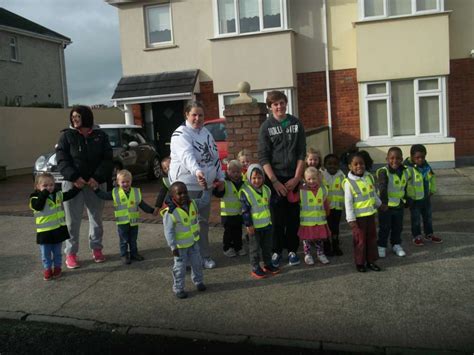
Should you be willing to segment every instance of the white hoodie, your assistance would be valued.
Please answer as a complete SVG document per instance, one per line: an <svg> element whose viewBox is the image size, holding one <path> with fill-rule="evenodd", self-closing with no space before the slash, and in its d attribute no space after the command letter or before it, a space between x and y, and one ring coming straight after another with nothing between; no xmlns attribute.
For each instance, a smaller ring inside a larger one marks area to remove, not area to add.
<svg viewBox="0 0 474 355"><path fill-rule="evenodd" d="M345 208L346 218L347 222L356 221L355 211L353 205L353 197L349 182L346 182L343 187L344 188ZM362 177L360 177L349 172L347 178L353 180L361 180L367 182L368 177L370 174L366 171ZM378 208L382 204L379 196L375 193L375 207Z"/></svg>
<svg viewBox="0 0 474 355"><path fill-rule="evenodd" d="M214 180L224 180L224 174L221 169L217 147L213 138L209 131L205 128L197 129L192 128L186 120L186 124L178 127L172 135L170 148L171 152L171 159L169 172L168 176L171 184L176 181L180 181L186 184L189 191L199 191L203 189L197 182L196 173L199 170L203 172L209 189Z"/></svg>

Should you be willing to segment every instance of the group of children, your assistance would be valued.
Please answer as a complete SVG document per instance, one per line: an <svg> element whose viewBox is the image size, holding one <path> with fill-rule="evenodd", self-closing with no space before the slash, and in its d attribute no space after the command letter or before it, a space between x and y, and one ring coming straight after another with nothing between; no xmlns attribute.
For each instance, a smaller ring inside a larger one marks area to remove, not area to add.
<svg viewBox="0 0 474 355"><path fill-rule="evenodd" d="M410 207L413 242L419 247L426 241L441 243L441 239L433 235L430 197L436 190L435 177L430 166L426 161L426 148L419 144L411 146L410 157L403 161L402 150L395 146L388 150L385 166L377 170L376 179L366 168L368 156L362 152L356 152L350 155L347 161L349 170L347 176L341 171L339 157L330 153L322 160L318 151L308 148L304 178L296 189L287 193L288 202L300 203L300 224L298 235L304 246L304 262L314 266L313 249L317 260L323 264L329 263L328 256L343 255L339 243L339 227L343 209L352 231L355 263L359 273L368 270L381 271L375 263L378 257L385 257L389 236L393 252L400 257L405 255L401 242L404 207ZM191 266L192 280L199 292L207 289L203 282L202 264L197 243L199 239L198 205L209 203L210 189L204 191L200 199L190 200L185 183L175 182L170 185L167 175L170 159L165 157L162 161L163 179L162 186L154 209L143 201L140 189L132 186L132 175L126 169L117 173L117 186L110 192L95 190L99 198L113 201L120 244L120 254L124 264L143 259L137 247L139 208L148 213L162 215L165 237L174 257L173 276L173 290L178 298L186 298L188 294L184 290L186 267ZM270 207L272 196L270 188L265 184L265 174L260 164L250 164L250 155L246 150L239 152L238 159L228 162L225 184L215 184L212 193L221 200L221 217L224 228L223 241L223 253L228 257L243 256L247 254L242 241L242 226L245 226L252 276L258 279L280 272L279 266L272 263L272 227ZM40 246L45 281L61 275L61 245L68 237L62 202L75 197L81 191L76 188L64 193L56 190L53 176L45 172L35 178L35 190L30 197L30 207L34 212L37 228L37 242ZM377 238L375 217L379 210L379 232ZM423 222L424 236L422 236L420 218Z"/></svg>

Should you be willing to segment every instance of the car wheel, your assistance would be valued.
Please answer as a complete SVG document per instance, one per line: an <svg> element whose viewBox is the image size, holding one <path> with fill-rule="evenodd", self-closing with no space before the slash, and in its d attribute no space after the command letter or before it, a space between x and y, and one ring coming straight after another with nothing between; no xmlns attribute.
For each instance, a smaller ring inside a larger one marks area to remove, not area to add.
<svg viewBox="0 0 474 355"><path fill-rule="evenodd" d="M156 179L160 178L161 174L161 166L159 158L156 155L152 160L150 164L150 168L148 176L149 179Z"/></svg>

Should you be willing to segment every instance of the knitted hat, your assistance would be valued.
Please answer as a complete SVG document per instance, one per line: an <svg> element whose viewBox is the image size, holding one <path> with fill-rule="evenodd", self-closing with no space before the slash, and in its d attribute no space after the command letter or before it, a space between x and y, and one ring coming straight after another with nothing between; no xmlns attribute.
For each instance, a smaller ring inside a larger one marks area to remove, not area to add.
<svg viewBox="0 0 474 355"><path fill-rule="evenodd" d="M247 180L249 181L251 180L251 176L253 172L255 169L259 170L262 176L264 177L264 171L261 165L260 164L256 164L254 163L249 166L247 170Z"/></svg>

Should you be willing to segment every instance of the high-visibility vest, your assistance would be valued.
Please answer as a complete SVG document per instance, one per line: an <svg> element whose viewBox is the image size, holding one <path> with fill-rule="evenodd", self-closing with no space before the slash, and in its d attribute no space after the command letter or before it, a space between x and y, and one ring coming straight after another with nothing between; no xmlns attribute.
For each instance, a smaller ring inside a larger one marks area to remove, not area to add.
<svg viewBox="0 0 474 355"><path fill-rule="evenodd" d="M343 176L337 176L331 184L327 183L325 179L322 179L325 183L328 190L328 200L330 204L330 209L343 210L344 206L344 192L342 186L342 182L344 178Z"/></svg>
<svg viewBox="0 0 474 355"><path fill-rule="evenodd" d="M327 224L326 217L326 213L324 207L324 200L327 196L327 190L325 186L321 185L318 190L315 196L312 190L300 189L300 226L309 226L322 225Z"/></svg>
<svg viewBox="0 0 474 355"><path fill-rule="evenodd" d="M253 223L253 226L257 229L266 227L271 224L271 216L269 206L270 189L267 185L262 185L262 192L261 196L250 184L246 183L242 186L240 194L244 193L247 199L251 206L251 215Z"/></svg>
<svg viewBox="0 0 474 355"><path fill-rule="evenodd" d="M169 190L171 184L169 178L167 177L163 177L162 180L164 186Z"/></svg>
<svg viewBox="0 0 474 355"><path fill-rule="evenodd" d="M141 192L139 188L132 187L128 197L123 189L117 187L112 190L112 194L114 203L115 211L114 213L115 215L117 225L126 224L130 224L131 226L135 226L138 224L139 214L138 206L142 199Z"/></svg>
<svg viewBox="0 0 474 355"><path fill-rule="evenodd" d="M239 195L240 189L238 190L232 182L226 179L225 184L225 191L224 195L221 200L220 204L221 212L221 216L236 216L241 214L241 203L239 199Z"/></svg>
<svg viewBox="0 0 474 355"><path fill-rule="evenodd" d="M387 192L388 196L388 207L395 207L399 206L401 201L405 202L404 195L405 197L405 190L407 185L409 173L406 169L403 170L401 178L395 173L390 173L387 167L383 167L378 169L376 173L378 178L381 171L385 171L388 178Z"/></svg>
<svg viewBox="0 0 474 355"><path fill-rule="evenodd" d="M408 171L409 175L407 187L407 194L411 199L416 200L420 200L424 198L424 184L423 177L422 173L412 166L407 166ZM435 175L430 171L427 175L428 182L429 186L429 192L433 195L436 191L436 182Z"/></svg>
<svg viewBox="0 0 474 355"><path fill-rule="evenodd" d="M36 226L36 230L38 233L53 230L66 225L65 220L65 216L62 204L63 200L63 195L61 191L58 191L54 201L48 197L42 211L38 211L33 209L31 204L31 200L36 197L30 198L30 207L34 212Z"/></svg>
<svg viewBox="0 0 474 355"><path fill-rule="evenodd" d="M197 207L195 201L191 201L189 208L189 212L187 212L183 209L177 206L170 215L171 218L175 226L175 236L178 249L179 248L188 248L192 246L196 242L200 240L199 233L199 228ZM166 213L169 213L169 208L167 207L160 212L163 217Z"/></svg>
<svg viewBox="0 0 474 355"><path fill-rule="evenodd" d="M375 196L374 181L372 175L367 175L366 181L361 180L363 179L353 180L348 178L344 179L343 184L349 183L350 188L353 196L353 202L354 212L356 217L363 217L372 215L376 213L375 200Z"/></svg>

